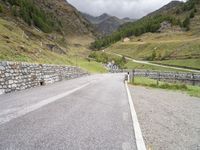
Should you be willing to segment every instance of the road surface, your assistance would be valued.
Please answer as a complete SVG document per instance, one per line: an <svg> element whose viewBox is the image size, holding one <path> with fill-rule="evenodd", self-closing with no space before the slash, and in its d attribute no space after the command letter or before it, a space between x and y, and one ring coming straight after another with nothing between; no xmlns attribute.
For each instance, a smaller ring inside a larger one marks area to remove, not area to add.
<svg viewBox="0 0 200 150"><path fill-rule="evenodd" d="M130 86L130 89L137 114L141 127L144 138L146 145L146 147L155 150L200 150L200 98L192 97L186 94L179 92L169 91L165 90L148 88L137 86Z"/></svg>
<svg viewBox="0 0 200 150"><path fill-rule="evenodd" d="M142 61L133 59L129 57L125 57L126 59L134 62L140 64L150 65L153 66L165 68L178 70L192 72L196 73L200 73L200 70L189 69L178 67L169 66L158 64L153 63L146 61ZM123 55L115 53L110 52L106 52L106 53L114 55L121 57L123 57Z"/></svg>
<svg viewBox="0 0 200 150"><path fill-rule="evenodd" d="M103 150L136 150L136 144L134 134L133 122L131 118L131 113L126 91L125 86L123 82L124 78L124 74L106 74L104 75L94 75L66 81L60 82L54 84L13 93L0 96L0 150L30 150L34 149L41 150Z"/></svg>

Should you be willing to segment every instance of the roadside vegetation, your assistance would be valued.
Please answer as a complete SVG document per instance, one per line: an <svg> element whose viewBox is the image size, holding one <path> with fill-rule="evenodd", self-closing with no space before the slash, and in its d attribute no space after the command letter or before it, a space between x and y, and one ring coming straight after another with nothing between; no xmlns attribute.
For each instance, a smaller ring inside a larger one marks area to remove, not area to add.
<svg viewBox="0 0 200 150"><path fill-rule="evenodd" d="M155 63L160 64L172 66L177 67L181 67L185 68L192 69L200 70L200 59L183 59L181 60L169 60L159 61L155 61Z"/></svg>
<svg viewBox="0 0 200 150"><path fill-rule="evenodd" d="M175 83L169 83L161 81L157 82L159 81L152 79L144 77L135 77L131 83L132 85L147 86L145 87L157 88L169 90L180 91L186 92L187 93L191 96L200 97L200 88L199 86L195 86L183 84Z"/></svg>
<svg viewBox="0 0 200 150"><path fill-rule="evenodd" d="M100 63L107 64L110 62L115 62L113 63L119 67L119 69L127 69L126 65L127 63L127 61L125 57L124 56L122 57L116 57L112 55L109 55L103 52L93 52L89 55L89 59L92 59Z"/></svg>

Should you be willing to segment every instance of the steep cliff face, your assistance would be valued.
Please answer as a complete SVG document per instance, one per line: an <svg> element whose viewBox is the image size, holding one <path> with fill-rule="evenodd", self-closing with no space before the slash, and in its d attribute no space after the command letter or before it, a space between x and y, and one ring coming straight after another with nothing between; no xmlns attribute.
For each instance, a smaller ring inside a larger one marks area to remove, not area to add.
<svg viewBox="0 0 200 150"><path fill-rule="evenodd" d="M77 10L65 0L34 0L35 4L39 6L41 8L47 13L49 13L53 15L56 19L60 20L62 25L62 29L65 34L73 34L80 35L91 34L93 31L93 29L91 25L87 20L83 18Z"/></svg>

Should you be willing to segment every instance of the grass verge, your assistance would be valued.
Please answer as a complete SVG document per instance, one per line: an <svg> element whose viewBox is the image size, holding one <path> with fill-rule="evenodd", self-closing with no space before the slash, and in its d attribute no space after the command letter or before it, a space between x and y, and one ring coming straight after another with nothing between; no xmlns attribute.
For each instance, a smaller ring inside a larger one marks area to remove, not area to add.
<svg viewBox="0 0 200 150"><path fill-rule="evenodd" d="M139 85L153 88L168 89L166 90L182 91L187 93L191 96L198 97L200 97L200 87L196 86L187 85L183 84L179 84L169 83L159 81L159 85L158 82L156 80L148 78L142 77L136 77L133 79L135 80L130 83L134 85Z"/></svg>

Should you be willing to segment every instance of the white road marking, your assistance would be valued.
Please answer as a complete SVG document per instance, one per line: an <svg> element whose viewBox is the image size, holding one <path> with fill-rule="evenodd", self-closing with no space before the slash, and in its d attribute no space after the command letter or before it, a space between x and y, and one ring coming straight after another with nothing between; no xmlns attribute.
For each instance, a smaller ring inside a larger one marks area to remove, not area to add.
<svg viewBox="0 0 200 150"><path fill-rule="evenodd" d="M128 97L130 107L131 111L132 118L134 130L136 140L137 150L146 150L146 148L142 134L141 129L139 124L138 119L134 106L132 98L130 92L130 90L129 90L127 82L125 83Z"/></svg>
<svg viewBox="0 0 200 150"><path fill-rule="evenodd" d="M22 109L18 111L13 113L14 114L10 114L5 117L0 118L0 125L10 121L13 119L20 117L26 114L36 110L48 104L52 103L56 101L73 93L89 85L90 84L92 83L90 82L88 83L83 85L79 87L74 89L58 95L47 99L41 101L35 104L28 107Z"/></svg>

